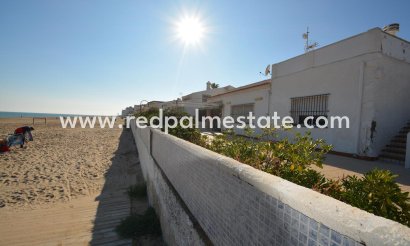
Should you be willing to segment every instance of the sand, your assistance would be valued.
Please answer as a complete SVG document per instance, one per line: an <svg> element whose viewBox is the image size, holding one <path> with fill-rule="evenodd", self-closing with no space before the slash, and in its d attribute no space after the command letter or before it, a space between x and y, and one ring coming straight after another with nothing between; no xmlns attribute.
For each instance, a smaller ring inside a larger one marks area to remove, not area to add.
<svg viewBox="0 0 410 246"><path fill-rule="evenodd" d="M47 118L47 125L39 120L32 124L32 118L21 118L17 119L0 119L0 138L13 132L15 128L26 125L32 126L36 129L32 133L35 141L30 142L23 148L16 146L12 147L11 151L0 155L0 207L7 208L30 208L46 206L58 202L66 202L79 197L100 193L104 183L104 175L110 166L115 151L117 150L122 129L102 129L98 128L90 129L65 129L61 128L60 121L55 118Z"/></svg>
<svg viewBox="0 0 410 246"><path fill-rule="evenodd" d="M129 186L143 181L142 173L135 144L130 130L117 128L113 129L62 129L57 119L47 119L47 125L36 123L33 130L34 141L29 143L25 148L13 147L10 153L0 154L0 198L2 205L0 209L0 245L132 245L132 240L119 238L114 228L131 213L131 203L126 191ZM32 119L0 119L0 135L12 133L15 128L25 125L32 125ZM145 199L135 202L133 211L142 214L149 205ZM160 236L144 242L140 245L157 245L162 243Z"/></svg>

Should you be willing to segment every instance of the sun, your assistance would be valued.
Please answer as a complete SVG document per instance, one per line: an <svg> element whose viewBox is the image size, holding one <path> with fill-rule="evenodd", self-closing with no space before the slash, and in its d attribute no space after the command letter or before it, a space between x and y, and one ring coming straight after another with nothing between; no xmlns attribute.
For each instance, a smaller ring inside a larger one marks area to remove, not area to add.
<svg viewBox="0 0 410 246"><path fill-rule="evenodd" d="M176 23L176 35L178 39L182 41L185 45L195 45L199 44L204 37L205 31L205 27L204 25L199 18L200 17L190 16L184 16L177 22Z"/></svg>

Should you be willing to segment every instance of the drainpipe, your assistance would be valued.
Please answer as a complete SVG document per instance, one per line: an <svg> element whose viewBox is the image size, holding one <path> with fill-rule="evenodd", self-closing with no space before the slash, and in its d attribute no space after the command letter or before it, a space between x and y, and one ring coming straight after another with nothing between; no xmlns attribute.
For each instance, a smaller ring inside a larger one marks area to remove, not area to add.
<svg viewBox="0 0 410 246"><path fill-rule="evenodd" d="M410 167L410 132L407 133L406 149L405 164L405 168L409 169Z"/></svg>

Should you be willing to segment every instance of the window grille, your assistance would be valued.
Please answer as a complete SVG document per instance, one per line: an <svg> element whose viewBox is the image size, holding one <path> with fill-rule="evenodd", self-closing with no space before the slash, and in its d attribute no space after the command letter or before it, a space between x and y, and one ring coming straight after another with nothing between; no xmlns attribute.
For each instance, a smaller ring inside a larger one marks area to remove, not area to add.
<svg viewBox="0 0 410 246"><path fill-rule="evenodd" d="M245 118L244 122L247 122L246 116L247 117L251 111L252 113L254 109L254 104L241 104L239 105L232 105L231 108L231 115L235 120L236 121L239 116L244 116Z"/></svg>
<svg viewBox="0 0 410 246"><path fill-rule="evenodd" d="M313 116L313 119L309 119L307 123L314 126L316 123L316 119L321 116L327 117L328 113L328 102L329 94L320 94L322 95L317 95L291 98L291 109L290 113L293 120L295 124L299 124L303 125L305 118L309 116ZM321 124L324 122L318 122Z"/></svg>

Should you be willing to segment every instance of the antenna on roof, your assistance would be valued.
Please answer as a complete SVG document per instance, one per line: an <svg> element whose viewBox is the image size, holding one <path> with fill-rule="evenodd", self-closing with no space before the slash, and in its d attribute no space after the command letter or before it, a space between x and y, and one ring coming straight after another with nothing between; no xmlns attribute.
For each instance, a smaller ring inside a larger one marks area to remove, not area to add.
<svg viewBox="0 0 410 246"><path fill-rule="evenodd" d="M260 75L265 76L271 75L271 65L270 64L268 65L267 66L265 69L265 72L264 73L260 72L259 73Z"/></svg>
<svg viewBox="0 0 410 246"><path fill-rule="evenodd" d="M305 45L305 52L309 52L309 51L314 49L320 45L316 42L314 42L310 44L309 41L309 36L310 32L309 31L309 27L307 27L307 32L302 34L303 39L305 39L306 40Z"/></svg>
<svg viewBox="0 0 410 246"><path fill-rule="evenodd" d="M399 30L400 25L398 24L400 23L394 23L389 25L388 25L383 28L382 30L387 33L392 34L390 35L396 36L396 34Z"/></svg>
<svg viewBox="0 0 410 246"><path fill-rule="evenodd" d="M265 68L265 76L271 75L271 65L270 64L266 66L268 67Z"/></svg>

